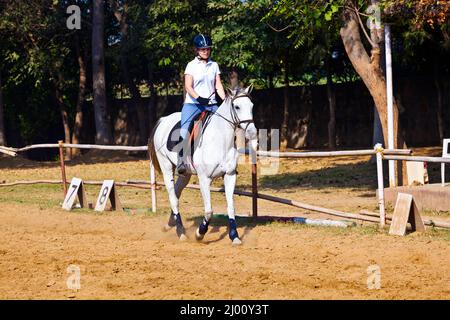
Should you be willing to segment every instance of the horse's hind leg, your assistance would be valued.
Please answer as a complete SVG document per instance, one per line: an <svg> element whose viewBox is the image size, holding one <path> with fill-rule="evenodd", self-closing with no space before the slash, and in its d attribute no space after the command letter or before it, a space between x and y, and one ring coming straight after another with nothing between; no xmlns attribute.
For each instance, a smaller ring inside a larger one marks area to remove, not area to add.
<svg viewBox="0 0 450 320"><path fill-rule="evenodd" d="M175 190L174 177L172 163L167 160L158 159L163 173L166 188L169 195L169 199L172 211L169 220L168 224L164 228L164 230L167 231L176 226L176 231L178 236L180 240L186 240L185 229L182 222L181 216L178 209L179 203L179 196L177 196L177 192ZM179 188L179 194L181 194L181 190L185 185L181 188ZM179 185L178 182L177 180L177 185Z"/></svg>
<svg viewBox="0 0 450 320"><path fill-rule="evenodd" d="M204 218L196 231L196 239L199 241L203 239L205 234L208 230L209 223L213 213L211 202L210 190L210 186L212 181L209 177L199 175L200 187L204 204L205 213Z"/></svg>

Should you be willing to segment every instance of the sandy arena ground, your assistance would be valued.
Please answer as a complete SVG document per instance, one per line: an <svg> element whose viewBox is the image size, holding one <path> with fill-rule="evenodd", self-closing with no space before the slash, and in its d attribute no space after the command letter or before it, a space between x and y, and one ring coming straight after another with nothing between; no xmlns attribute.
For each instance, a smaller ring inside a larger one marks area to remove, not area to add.
<svg viewBox="0 0 450 320"><path fill-rule="evenodd" d="M0 299L450 299L450 232L430 229L423 234L413 233L403 237L394 237L370 224L346 229L316 227L279 223L256 223L238 219L238 230L243 240L243 246L231 247L227 232L227 221L222 218L215 219L203 242L199 243L194 240L194 231L202 216L203 208L199 190L186 190L181 201L181 212L188 231L189 241L179 242L174 231L163 233L161 228L167 220L169 208L165 189L158 190L158 213L153 214L146 211L150 206L150 191L127 188L118 188L123 207L133 208L124 212L107 212L99 214L87 209L78 209L68 212L61 209L62 191L59 185L0 187ZM332 161L328 159L282 160L278 175L259 176L260 192L351 212L367 209L373 211L377 210L375 167L367 162L368 158L342 158ZM118 157L106 163L84 156L67 165L67 176L93 180L114 179L121 182L130 179L148 179L148 161L132 158ZM61 179L57 163L37 163L21 159L0 158L0 182L12 182L16 180ZM290 207L261 200L258 207L261 215L317 217L321 216ZM78 291L69 290L66 283L70 275L66 270L71 264L80 267L81 287ZM240 165L238 178L239 188L249 190L250 177L248 165ZM237 212L244 215L251 213L251 198L235 196ZM380 289L368 289L371 268L379 268L381 275ZM212 198L215 212L222 213L226 211L225 195L215 193ZM94 203L100 186L87 186L88 200ZM427 212L426 215L449 222L449 212ZM420 154L439 154L437 149L424 149ZM432 179L440 174L434 168L430 168Z"/></svg>

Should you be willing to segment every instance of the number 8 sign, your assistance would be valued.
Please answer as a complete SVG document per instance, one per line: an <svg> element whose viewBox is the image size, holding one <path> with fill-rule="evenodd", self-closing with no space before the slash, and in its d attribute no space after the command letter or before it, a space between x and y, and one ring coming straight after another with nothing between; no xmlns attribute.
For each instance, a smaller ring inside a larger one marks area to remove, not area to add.
<svg viewBox="0 0 450 320"><path fill-rule="evenodd" d="M103 184L100 190L98 198L96 203L95 210L100 212L105 210L106 204L108 199L110 199L113 211L114 210L122 210L122 209L117 193L115 189L114 180L104 180Z"/></svg>

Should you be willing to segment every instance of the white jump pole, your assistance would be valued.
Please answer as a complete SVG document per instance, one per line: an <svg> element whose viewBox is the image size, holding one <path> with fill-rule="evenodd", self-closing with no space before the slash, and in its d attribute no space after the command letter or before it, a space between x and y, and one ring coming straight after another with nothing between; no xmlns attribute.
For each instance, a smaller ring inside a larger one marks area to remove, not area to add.
<svg viewBox="0 0 450 320"><path fill-rule="evenodd" d="M377 152L376 154L377 166L378 189L378 201L380 213L380 227L384 227L386 222L385 215L384 189L383 174L383 170L382 145L380 144L376 144L374 148Z"/></svg>
<svg viewBox="0 0 450 320"><path fill-rule="evenodd" d="M390 25L385 23L385 43L386 65L386 83L387 101L388 139L388 149L394 149L394 128L393 105L393 92L392 69L391 41ZM395 168L394 161L390 159L389 164L389 184L391 188L396 186L395 172Z"/></svg>
<svg viewBox="0 0 450 320"><path fill-rule="evenodd" d="M156 182L155 169L153 164L151 160L150 163L150 177L151 189L152 207L152 212L155 213L156 211Z"/></svg>

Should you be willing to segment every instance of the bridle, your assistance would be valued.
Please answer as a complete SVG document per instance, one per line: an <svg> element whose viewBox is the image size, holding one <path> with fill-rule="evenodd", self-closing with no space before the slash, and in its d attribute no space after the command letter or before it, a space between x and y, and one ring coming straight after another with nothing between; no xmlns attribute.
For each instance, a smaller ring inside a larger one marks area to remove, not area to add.
<svg viewBox="0 0 450 320"><path fill-rule="evenodd" d="M248 127L251 123L254 123L254 119L240 120L235 109L234 100L239 99L237 98L248 97L250 100L250 96L247 94L241 94L236 96L231 99L231 120L228 119L216 112L215 114L218 115L229 123L230 123L233 128L233 130L236 130L241 124L246 123L248 124L245 127L244 131L246 131Z"/></svg>

